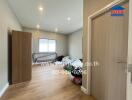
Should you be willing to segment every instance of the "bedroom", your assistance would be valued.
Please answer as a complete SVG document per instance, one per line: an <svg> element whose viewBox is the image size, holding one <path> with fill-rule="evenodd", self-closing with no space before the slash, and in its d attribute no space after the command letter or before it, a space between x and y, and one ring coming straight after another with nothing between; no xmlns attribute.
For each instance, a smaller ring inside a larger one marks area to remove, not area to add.
<svg viewBox="0 0 132 100"><path fill-rule="evenodd" d="M0 70L0 100L71 100L132 100L132 38L132 0L0 0Z"/></svg>
<svg viewBox="0 0 132 100"><path fill-rule="evenodd" d="M56 0L52 1L46 0L37 0L39 1L33 0L29 1L25 0L17 1L19 0L5 0L7 1L1 0L1 7L3 10L3 16L7 16L7 19L12 17L11 21L11 25L7 26L8 28L8 34L5 35L5 41L7 40L8 54L8 67L9 68L5 69L9 71L4 74L8 76L7 81L2 82L1 89L6 84L5 88L0 94L2 96L8 85L8 81L11 88L4 94L3 99L24 98L34 99L40 96L35 92L39 92L43 98L47 97L39 91L43 91L47 90L47 87L42 88L42 84L43 85L48 83L51 87L51 91L46 95L52 95L47 98L51 99L54 91L63 91L62 89L70 85L68 90L67 90L65 95L62 94L62 97L69 94L71 90L75 92L74 96L72 93L70 98L74 97L78 91L80 95L84 95L84 98L92 98L92 97L85 95L81 92L82 78L83 56L82 52L83 36L83 0ZM20 93L24 95L28 95L28 90L24 92L16 92L25 89L29 89L27 88L32 88L34 92L28 96L20 96ZM42 89L34 86L40 85ZM56 95L56 98L60 99L61 97ZM79 75L76 75L76 72L79 72ZM54 73L55 71L59 71L58 73ZM36 95L32 98L31 95ZM30 59L32 61L30 64ZM70 69L72 66L72 70ZM15 86L16 88L12 88ZM4 77L1 78L5 79ZM7 22L2 22L5 23Z"/></svg>

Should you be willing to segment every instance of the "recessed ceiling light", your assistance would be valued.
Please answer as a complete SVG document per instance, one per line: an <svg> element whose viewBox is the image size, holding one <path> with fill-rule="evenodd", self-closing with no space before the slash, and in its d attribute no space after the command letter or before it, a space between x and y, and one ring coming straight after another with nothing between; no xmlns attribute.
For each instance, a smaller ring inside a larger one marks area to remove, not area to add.
<svg viewBox="0 0 132 100"><path fill-rule="evenodd" d="M37 9L39 9L39 11L43 11L43 7L41 6Z"/></svg>
<svg viewBox="0 0 132 100"><path fill-rule="evenodd" d="M55 32L58 32L58 28L55 28Z"/></svg>
<svg viewBox="0 0 132 100"><path fill-rule="evenodd" d="M38 23L36 27L37 27L38 30L40 27L40 25Z"/></svg>
<svg viewBox="0 0 132 100"><path fill-rule="evenodd" d="M71 17L68 17L67 20L70 21L71 19Z"/></svg>

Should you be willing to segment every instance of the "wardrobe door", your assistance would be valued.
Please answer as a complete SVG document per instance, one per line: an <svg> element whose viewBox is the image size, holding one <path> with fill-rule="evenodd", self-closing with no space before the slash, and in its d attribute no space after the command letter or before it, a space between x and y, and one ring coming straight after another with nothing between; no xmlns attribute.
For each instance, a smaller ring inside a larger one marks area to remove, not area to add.
<svg viewBox="0 0 132 100"><path fill-rule="evenodd" d="M92 62L95 63L99 63L99 65L97 66L93 66L92 69L92 84L91 82L92 88L92 95L96 98L98 99L96 100L107 100L108 83L108 71L107 69L109 68L108 63L108 50L107 52L108 48L108 41L109 41L108 37L108 33L107 31L109 26L108 25L107 23L106 25L108 19L106 15L107 14L104 14L99 16L94 19L93 18L92 25L93 23L92 27L93 25L92 32Z"/></svg>
<svg viewBox="0 0 132 100"><path fill-rule="evenodd" d="M98 16L94 19L93 18L92 25L92 61L95 62L99 65L98 66L94 65L96 66L92 67L92 95L98 99L96 100L126 100L126 77L127 59L128 39L128 12L129 10L128 3L125 3L121 5L124 6L125 10L125 12L124 16L120 17L111 16L111 11L109 11Z"/></svg>
<svg viewBox="0 0 132 100"><path fill-rule="evenodd" d="M31 79L31 66L32 64L31 61L32 63L31 58L31 37L32 39L31 33L17 31L13 31L12 34L12 83L14 84L23 82L30 81Z"/></svg>

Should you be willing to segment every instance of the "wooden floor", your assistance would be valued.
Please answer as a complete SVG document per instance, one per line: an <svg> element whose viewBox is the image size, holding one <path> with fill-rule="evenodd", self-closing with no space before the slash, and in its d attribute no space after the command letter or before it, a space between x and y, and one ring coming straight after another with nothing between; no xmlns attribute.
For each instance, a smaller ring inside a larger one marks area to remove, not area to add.
<svg viewBox="0 0 132 100"><path fill-rule="evenodd" d="M33 67L32 76L32 81L27 83L19 84L14 86L10 86L10 87L5 94L1 100L95 100L91 97L86 95L80 90L80 86L76 85L70 81L68 76L61 72L62 73L58 72L64 70L60 67L49 66L45 67L39 66L34 67L36 66Z"/></svg>

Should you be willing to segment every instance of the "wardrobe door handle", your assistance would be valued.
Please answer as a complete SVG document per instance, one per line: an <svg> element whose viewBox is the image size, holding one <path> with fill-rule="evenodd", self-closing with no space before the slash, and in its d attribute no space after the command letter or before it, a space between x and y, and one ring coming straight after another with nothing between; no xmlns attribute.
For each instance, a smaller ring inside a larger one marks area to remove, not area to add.
<svg viewBox="0 0 132 100"><path fill-rule="evenodd" d="M118 61L115 63L126 64L128 63L125 61Z"/></svg>
<svg viewBox="0 0 132 100"><path fill-rule="evenodd" d="M125 58L117 58L116 63L123 64L127 64L127 59Z"/></svg>

